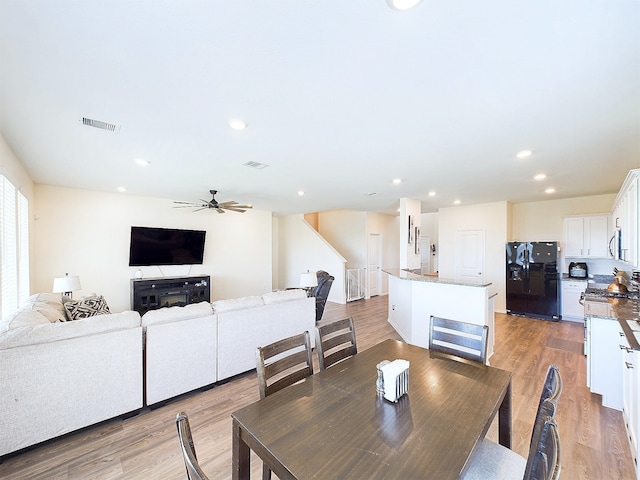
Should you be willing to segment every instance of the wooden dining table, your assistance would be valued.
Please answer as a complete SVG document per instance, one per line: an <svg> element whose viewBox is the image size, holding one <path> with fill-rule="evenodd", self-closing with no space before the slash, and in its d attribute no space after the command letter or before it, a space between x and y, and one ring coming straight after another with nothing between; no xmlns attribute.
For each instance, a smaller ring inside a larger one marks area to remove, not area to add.
<svg viewBox="0 0 640 480"><path fill-rule="evenodd" d="M390 339L384 341L298 383L232 413L233 428L232 479L250 479L250 454L252 449L280 479L439 479L458 479L464 472L477 446L483 440L496 414L499 420L499 443L511 449L511 373L497 368L454 358L437 352ZM409 390L396 404L376 394L377 364L382 360L404 359L409 361Z"/></svg>

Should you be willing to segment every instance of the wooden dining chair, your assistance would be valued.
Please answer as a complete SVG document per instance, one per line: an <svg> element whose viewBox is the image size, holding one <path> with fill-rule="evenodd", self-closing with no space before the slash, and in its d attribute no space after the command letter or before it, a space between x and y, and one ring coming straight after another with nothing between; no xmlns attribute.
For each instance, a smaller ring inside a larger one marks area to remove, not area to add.
<svg viewBox="0 0 640 480"><path fill-rule="evenodd" d="M560 477L561 463L561 452L560 441L557 423L554 418L547 417L544 424L536 452L535 458L532 471L529 475L524 477L527 480L556 480Z"/></svg>
<svg viewBox="0 0 640 480"><path fill-rule="evenodd" d="M542 388L530 441L529 454L526 459L507 448L493 442L486 438L482 441L474 455L466 480L478 479L482 478L488 480L506 478L543 479L548 477L540 476L542 467L538 455L541 441L548 441L547 437L543 439L545 425L548 418L554 418L557 408L558 401L562 392L563 385L559 367L553 364L548 367Z"/></svg>
<svg viewBox="0 0 640 480"><path fill-rule="evenodd" d="M462 479L467 480L493 480L512 479L537 480L557 478L552 476L548 477L532 476L538 475L541 470L540 461L537 457L540 451L546 455L545 451L547 442L546 431L548 420L555 418L556 406L551 400L546 399L539 410L533 428L532 439L536 439L535 444L530 447L527 458L523 457L511 449L486 439L479 444L470 461L468 470ZM557 450L555 462L559 462L559 441L557 441ZM529 464L533 467L528 470Z"/></svg>
<svg viewBox="0 0 640 480"><path fill-rule="evenodd" d="M460 321L431 316L430 320L429 349L439 351L451 355L475 361L486 364L487 348L488 326L484 325L472 324Z"/></svg>
<svg viewBox="0 0 640 480"><path fill-rule="evenodd" d="M191 433L189 421L186 413L181 412L176 415L176 424L183 457L186 469L188 480L209 480L199 465L197 459L194 444Z"/></svg>
<svg viewBox="0 0 640 480"><path fill-rule="evenodd" d="M316 327L316 346L319 363L319 367L321 371L342 360L351 357L357 353L357 346L353 318L349 317L331 322L321 322Z"/></svg>
<svg viewBox="0 0 640 480"><path fill-rule="evenodd" d="M283 339L262 347L258 347L256 351L256 358L258 382L260 397L264 398L286 387L294 384L312 375L313 369L309 331ZM263 480L271 479L271 470L263 463Z"/></svg>

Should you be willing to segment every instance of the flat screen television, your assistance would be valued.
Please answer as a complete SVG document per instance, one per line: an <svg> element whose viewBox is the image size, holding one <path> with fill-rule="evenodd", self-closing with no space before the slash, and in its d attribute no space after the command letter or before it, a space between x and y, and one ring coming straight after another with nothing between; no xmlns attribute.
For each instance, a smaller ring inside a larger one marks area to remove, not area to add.
<svg viewBox="0 0 640 480"><path fill-rule="evenodd" d="M173 265L203 264L203 260L206 231L132 226L131 230L130 245L129 266L150 266Z"/></svg>

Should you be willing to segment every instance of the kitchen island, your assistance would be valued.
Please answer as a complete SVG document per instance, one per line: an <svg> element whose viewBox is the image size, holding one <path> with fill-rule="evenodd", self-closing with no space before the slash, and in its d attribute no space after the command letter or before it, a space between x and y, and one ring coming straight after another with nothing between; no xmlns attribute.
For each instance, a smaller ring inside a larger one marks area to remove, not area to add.
<svg viewBox="0 0 640 480"><path fill-rule="evenodd" d="M495 294L491 289L491 283L464 279L448 279L430 275L423 275L399 269L382 270L389 275L389 313L388 320L405 342L428 349L430 315L481 325L487 325L489 329L487 349L487 359L493 354L494 336L494 312L493 301Z"/></svg>

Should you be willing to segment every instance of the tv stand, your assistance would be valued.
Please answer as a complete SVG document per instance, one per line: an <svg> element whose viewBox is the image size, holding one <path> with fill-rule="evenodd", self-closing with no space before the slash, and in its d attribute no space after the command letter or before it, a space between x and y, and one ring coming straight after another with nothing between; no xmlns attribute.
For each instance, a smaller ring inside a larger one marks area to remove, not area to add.
<svg viewBox="0 0 640 480"><path fill-rule="evenodd" d="M131 279L131 308L142 315L148 311L164 307L181 306L204 301L210 302L210 276L191 276L187 277L166 277L143 279Z"/></svg>

